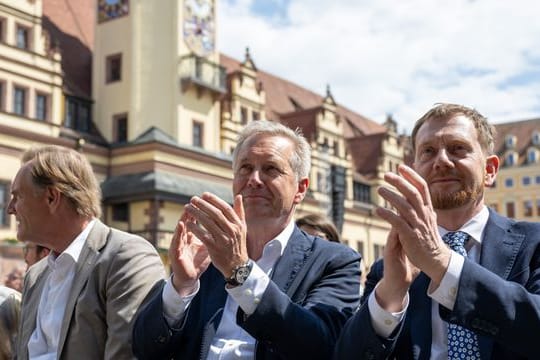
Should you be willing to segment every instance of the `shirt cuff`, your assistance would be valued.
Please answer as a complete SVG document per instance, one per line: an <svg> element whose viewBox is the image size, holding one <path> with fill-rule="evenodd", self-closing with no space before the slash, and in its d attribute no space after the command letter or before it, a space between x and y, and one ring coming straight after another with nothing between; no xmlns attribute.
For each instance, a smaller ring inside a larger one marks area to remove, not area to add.
<svg viewBox="0 0 540 360"><path fill-rule="evenodd" d="M376 286L369 296L368 301L368 307L372 325L377 335L387 339L392 333L403 319L409 304L409 293L406 294L404 309L399 312L389 312L382 308L377 301L375 295Z"/></svg>
<svg viewBox="0 0 540 360"><path fill-rule="evenodd" d="M200 282L198 280L197 283L196 288L193 293L185 297L181 297L178 293L174 288L172 284L172 274L167 280L163 289L162 295L163 305L163 314L169 326L171 327L181 321L185 312L192 300L197 294L199 290L200 286Z"/></svg>
<svg viewBox="0 0 540 360"><path fill-rule="evenodd" d="M245 314L250 315L254 313L260 301L270 282L270 279L266 273L253 261L253 267L247 279L242 285L231 288L225 288L228 293L245 313Z"/></svg>
<svg viewBox="0 0 540 360"><path fill-rule="evenodd" d="M448 268L441 281L437 289L431 292L428 289L428 296L449 310L453 310L457 295L459 283L465 260L463 256L453 251L452 252ZM429 288L431 290L431 283Z"/></svg>

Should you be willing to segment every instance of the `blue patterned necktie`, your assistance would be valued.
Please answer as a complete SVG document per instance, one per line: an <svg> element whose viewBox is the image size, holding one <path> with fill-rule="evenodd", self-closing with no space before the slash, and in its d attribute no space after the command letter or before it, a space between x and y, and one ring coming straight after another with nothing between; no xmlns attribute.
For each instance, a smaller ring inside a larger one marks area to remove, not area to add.
<svg viewBox="0 0 540 360"><path fill-rule="evenodd" d="M465 328L455 324L449 323L448 326L448 359L480 359L480 355L477 337L475 333ZM466 257L467 255L465 248L465 244L469 239L469 235L464 232L458 231L456 232L450 232L444 235L443 238L444 242L454 251Z"/></svg>

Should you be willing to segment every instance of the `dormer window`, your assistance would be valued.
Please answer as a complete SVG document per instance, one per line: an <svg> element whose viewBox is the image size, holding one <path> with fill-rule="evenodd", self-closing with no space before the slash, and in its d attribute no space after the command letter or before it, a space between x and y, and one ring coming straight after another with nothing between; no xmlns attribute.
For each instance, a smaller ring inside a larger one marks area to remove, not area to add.
<svg viewBox="0 0 540 360"><path fill-rule="evenodd" d="M506 157L505 165L508 166L512 166L516 165L517 161L517 155L514 153L509 153Z"/></svg>
<svg viewBox="0 0 540 360"><path fill-rule="evenodd" d="M529 164L533 164L537 162L538 156L538 151L535 149L529 149L527 155L527 161Z"/></svg>
<svg viewBox="0 0 540 360"><path fill-rule="evenodd" d="M540 132L536 131L535 131L532 136L532 141L533 145L537 145L536 146L540 145Z"/></svg>
<svg viewBox="0 0 540 360"><path fill-rule="evenodd" d="M505 139L505 144L506 148L514 148L516 145L516 137L513 135L507 135Z"/></svg>

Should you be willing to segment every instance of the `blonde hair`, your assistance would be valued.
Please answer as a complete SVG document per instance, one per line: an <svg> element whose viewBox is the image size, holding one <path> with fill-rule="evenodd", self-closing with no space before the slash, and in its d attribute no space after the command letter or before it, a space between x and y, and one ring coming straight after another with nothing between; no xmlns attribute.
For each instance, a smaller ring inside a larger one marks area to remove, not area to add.
<svg viewBox="0 0 540 360"><path fill-rule="evenodd" d="M44 188L50 186L55 188L72 203L77 213L82 216L89 218L101 216L101 191L91 165L86 157L74 150L64 147L51 145L51 146L34 147L28 150L22 155L22 163L32 162L31 167L31 173L34 184L40 188Z"/></svg>

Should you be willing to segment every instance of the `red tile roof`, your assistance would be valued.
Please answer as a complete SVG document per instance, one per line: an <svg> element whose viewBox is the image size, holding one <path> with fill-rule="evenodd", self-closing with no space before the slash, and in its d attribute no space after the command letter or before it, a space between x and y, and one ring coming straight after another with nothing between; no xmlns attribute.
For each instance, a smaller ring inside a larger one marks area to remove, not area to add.
<svg viewBox="0 0 540 360"><path fill-rule="evenodd" d="M95 20L96 12L96 0L43 0L43 28L50 33L51 45L58 44L62 55L62 67L64 74L64 90L69 94L90 99L91 95L92 53L94 41Z"/></svg>
<svg viewBox="0 0 540 360"><path fill-rule="evenodd" d="M497 131L495 139L495 153L502 157L506 152L505 140L508 135L512 135L516 137L516 143L514 149L519 155L518 165L523 164L527 159L527 149L531 146L533 146L532 137L534 133L540 133L540 118L532 119L506 123L494 124Z"/></svg>
<svg viewBox="0 0 540 360"><path fill-rule="evenodd" d="M309 116L314 116L313 111L322 107L324 97L302 87L287 80L268 73L264 71L258 70L257 72L258 80L262 82L263 88L266 94L266 106L265 111L268 119L277 121L283 118L290 122L295 115L299 116L298 122L307 124ZM385 127L343 106L338 105L337 112L345 122L344 130L346 138L362 135L385 132ZM220 63L227 69L227 73L231 74L240 70L241 62L220 53ZM311 129L305 129L306 132Z"/></svg>

